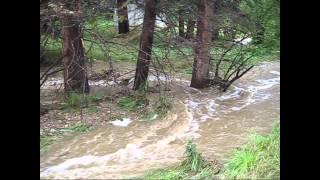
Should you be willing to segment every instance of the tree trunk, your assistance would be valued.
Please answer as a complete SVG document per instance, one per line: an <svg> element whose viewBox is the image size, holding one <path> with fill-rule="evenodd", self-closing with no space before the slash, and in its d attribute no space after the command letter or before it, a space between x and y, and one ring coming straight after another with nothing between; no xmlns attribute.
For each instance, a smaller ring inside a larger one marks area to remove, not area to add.
<svg viewBox="0 0 320 180"><path fill-rule="evenodd" d="M84 48L82 38L82 30L80 24L79 16L71 14L67 14L62 18L63 30L63 39L62 46L64 58L63 57L64 73L64 81L65 91L67 92L76 91L89 93L89 87L86 69L85 65ZM80 5L80 1L76 1L70 4L73 6L71 10L75 9L76 11L79 10Z"/></svg>
<svg viewBox="0 0 320 180"><path fill-rule="evenodd" d="M213 10L211 4L209 4L208 0L200 0L198 12L199 18L198 17L197 28L197 36L196 40L197 40L194 50L195 57L194 59L193 70L192 74L191 87L198 88L203 88L208 87L210 82L209 79L209 69L210 53L209 55L210 49L212 36L212 32L210 32L212 20L211 19L213 16Z"/></svg>
<svg viewBox="0 0 320 180"><path fill-rule="evenodd" d="M146 0L145 10L144 15L143 28L140 41L140 46L136 68L135 79L134 83L133 90L138 90L142 84L146 82L148 76L150 60L151 60L151 55L153 40L153 35L155 26L156 16L156 7L158 0Z"/></svg>
<svg viewBox="0 0 320 180"><path fill-rule="evenodd" d="M190 18L188 20L187 27L186 38L188 39L192 39L194 36L194 30L195 24L196 22Z"/></svg>
<svg viewBox="0 0 320 180"><path fill-rule="evenodd" d="M184 16L183 18L184 15L182 10L179 10L178 15L179 16L178 19L179 26L178 24L179 28L179 35L180 37L184 37Z"/></svg>
<svg viewBox="0 0 320 180"><path fill-rule="evenodd" d="M126 0L117 0L118 16L118 30L119 34L124 34L129 32L129 26L128 13L127 9Z"/></svg>

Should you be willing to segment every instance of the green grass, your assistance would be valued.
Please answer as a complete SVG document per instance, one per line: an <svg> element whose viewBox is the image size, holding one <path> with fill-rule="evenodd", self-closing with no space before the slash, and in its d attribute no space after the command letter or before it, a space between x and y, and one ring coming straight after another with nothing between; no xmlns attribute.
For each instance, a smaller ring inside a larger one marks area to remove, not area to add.
<svg viewBox="0 0 320 180"><path fill-rule="evenodd" d="M157 180L190 179L211 179L220 171L214 167L213 167L205 161L201 155L197 150L196 146L192 141L188 141L185 152L186 159L179 165L177 166L160 169L153 171L148 172L141 178L147 180L152 179Z"/></svg>
<svg viewBox="0 0 320 180"><path fill-rule="evenodd" d="M148 100L143 96L123 96L125 97L121 97L117 104L119 104L117 105L123 109L131 111L135 111L140 110L146 106L147 106L148 102Z"/></svg>
<svg viewBox="0 0 320 180"><path fill-rule="evenodd" d="M74 132L84 133L89 131L89 127L83 123L81 122L80 122L76 124L72 127L70 128L66 128Z"/></svg>
<svg viewBox="0 0 320 180"><path fill-rule="evenodd" d="M63 136L63 132L60 130L58 130L51 134L41 135L40 138L40 152L45 151L49 149L51 145L58 141ZM69 128L64 128L63 131L68 130L66 131L80 133L84 133L89 131L89 127L83 123L82 122L78 122L73 126Z"/></svg>
<svg viewBox="0 0 320 180"><path fill-rule="evenodd" d="M55 142L56 142L59 137L56 135L44 135L40 136L40 151L46 151L50 146L51 145Z"/></svg>
<svg viewBox="0 0 320 180"><path fill-rule="evenodd" d="M280 175L280 125L276 124L273 129L271 134L264 136L256 134L251 134L249 137L249 142L240 149L234 152L230 160L226 165L226 169L222 177L229 179L240 179L244 178L255 179L279 179Z"/></svg>
<svg viewBox="0 0 320 180"><path fill-rule="evenodd" d="M211 179L215 178L230 179L280 179L280 126L278 122L274 126L271 133L265 136L254 133L249 136L249 142L243 146L240 150L236 150L232 155L231 159L225 164L225 170L222 172L220 168L214 167L204 160L201 155L197 150L195 145L190 141L187 143L185 152L186 158L180 165L147 172L142 178L143 179L171 180L172 179Z"/></svg>
<svg viewBox="0 0 320 180"><path fill-rule="evenodd" d="M86 107L90 108L91 107L90 105L94 104L101 101L105 98L103 94L99 93L97 93L93 95L79 94L80 93L71 92L65 99L65 103L64 103L62 108L64 109L71 110L79 110L81 106L82 107ZM93 110L92 108L91 110Z"/></svg>
<svg viewBox="0 0 320 180"><path fill-rule="evenodd" d="M142 119L142 121L151 121L165 117L168 112L168 111L171 107L171 105L169 101L166 97L161 96L156 102L153 106L151 110L151 111L146 112L141 115L140 119Z"/></svg>

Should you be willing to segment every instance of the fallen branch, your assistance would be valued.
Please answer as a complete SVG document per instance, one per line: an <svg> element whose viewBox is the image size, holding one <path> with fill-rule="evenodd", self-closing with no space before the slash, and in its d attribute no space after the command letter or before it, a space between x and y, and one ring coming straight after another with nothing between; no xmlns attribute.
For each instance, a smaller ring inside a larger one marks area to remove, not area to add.
<svg viewBox="0 0 320 180"><path fill-rule="evenodd" d="M50 75L52 75L61 71L65 69L63 68L56 70L46 74L43 81L40 83L40 89L42 85L43 85Z"/></svg>

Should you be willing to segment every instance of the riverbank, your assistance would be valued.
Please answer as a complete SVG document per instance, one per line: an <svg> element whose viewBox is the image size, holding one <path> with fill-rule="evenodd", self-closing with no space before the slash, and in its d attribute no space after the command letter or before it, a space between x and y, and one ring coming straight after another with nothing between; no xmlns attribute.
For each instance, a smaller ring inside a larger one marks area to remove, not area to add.
<svg viewBox="0 0 320 180"><path fill-rule="evenodd" d="M155 170L147 173L141 178L146 180L151 179L165 180L174 179L280 179L280 126L278 122L274 126L270 134L266 135L262 135L254 133L250 134L248 138L250 140L245 144L233 152L230 158L223 168L215 161L213 163L202 157L200 153L196 149L195 145L189 142L186 146L186 152L185 150L186 159L178 166Z"/></svg>

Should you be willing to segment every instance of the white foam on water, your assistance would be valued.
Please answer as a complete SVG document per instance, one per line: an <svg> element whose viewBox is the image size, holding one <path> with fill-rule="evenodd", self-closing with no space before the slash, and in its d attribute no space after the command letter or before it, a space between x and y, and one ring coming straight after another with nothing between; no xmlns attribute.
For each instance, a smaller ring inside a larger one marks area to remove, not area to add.
<svg viewBox="0 0 320 180"><path fill-rule="evenodd" d="M211 118L210 116L206 115L202 115L200 118L202 123L203 122L204 122Z"/></svg>
<svg viewBox="0 0 320 180"><path fill-rule="evenodd" d="M149 81L156 81L160 80L161 81L165 81L169 79L164 76L160 76L158 77L153 75L149 75L148 78Z"/></svg>
<svg viewBox="0 0 320 180"><path fill-rule="evenodd" d="M88 165L94 163L98 166L103 166L108 164L108 161L113 160L121 162L130 162L138 160L143 158L144 154L144 151L138 145L132 144L126 144L128 145L124 148L120 149L114 153L103 156L99 156L87 155L80 157L69 159L57 165L49 167L42 172L40 172L40 177L48 176L49 175L55 173L63 173L63 172L82 165Z"/></svg>
<svg viewBox="0 0 320 180"><path fill-rule="evenodd" d="M225 100L233 99L241 97L241 93L245 91L243 90L245 89L241 88L234 86L235 90L230 92L225 95L218 97L217 99L222 101Z"/></svg>
<svg viewBox="0 0 320 180"><path fill-rule="evenodd" d="M214 102L216 101L211 99L209 102L208 108L207 106L208 111L213 112L215 112L216 111L216 107L220 105Z"/></svg>
<svg viewBox="0 0 320 180"><path fill-rule="evenodd" d="M116 126L126 127L133 121L129 118L124 118L121 120L117 119L117 120L109 122L113 125Z"/></svg>
<svg viewBox="0 0 320 180"><path fill-rule="evenodd" d="M143 157L144 153L143 149L139 148L140 147L134 144L127 144L126 148L125 149L121 149L118 151L117 151L116 155L118 158L120 162L129 161L133 161L144 158Z"/></svg>
<svg viewBox="0 0 320 180"><path fill-rule="evenodd" d="M61 86L63 83L64 85L64 81L65 80L61 79L52 78L48 80L40 87L43 89L48 89L57 88Z"/></svg>
<svg viewBox="0 0 320 180"><path fill-rule="evenodd" d="M245 104L241 106L237 107L235 107L229 108L234 111L238 111L251 104L262 100L266 100L272 97L271 94L262 93L259 91L263 90L268 89L274 86L275 85L280 84L280 77L275 77L277 78L273 78L265 80L257 80L255 81L261 83L258 85L253 85L249 86L247 90L250 92L250 93Z"/></svg>
<svg viewBox="0 0 320 180"><path fill-rule="evenodd" d="M191 83L191 81L180 79L176 78L176 79L173 80L179 82Z"/></svg>
<svg viewBox="0 0 320 180"><path fill-rule="evenodd" d="M158 116L158 114L156 114L151 118L149 119L152 120L153 120L157 118Z"/></svg>
<svg viewBox="0 0 320 180"><path fill-rule="evenodd" d="M191 129L191 132L195 132L199 130L199 126L198 122L194 121L191 123L190 131Z"/></svg>
<svg viewBox="0 0 320 180"><path fill-rule="evenodd" d="M60 86L64 84L64 80L63 79L59 79L51 78L52 79L48 80L43 84L41 88L44 89L56 89L60 87ZM88 80L89 86L100 86L115 85L116 83L115 81L104 81L106 80L93 81L89 80L89 82ZM120 81L116 82L119 83L120 83Z"/></svg>
<svg viewBox="0 0 320 180"><path fill-rule="evenodd" d="M185 102L185 105L186 103L188 107L192 109L196 109L200 103L198 103L189 99L188 98Z"/></svg>
<svg viewBox="0 0 320 180"><path fill-rule="evenodd" d="M269 72L272 74L280 75L280 72L272 70L272 71Z"/></svg>
<svg viewBox="0 0 320 180"><path fill-rule="evenodd" d="M280 77L276 77L278 78L274 78L265 80L255 80L263 85L259 86L253 86L250 88L254 88L258 90L266 89L271 88L271 87L280 83Z"/></svg>
<svg viewBox="0 0 320 180"><path fill-rule="evenodd" d="M87 155L85 156L79 157L77 158L69 159L62 163L58 165L54 166L52 166L48 168L39 174L41 175L39 176L46 176L50 173L55 172L61 172L65 171L69 168L76 165L87 165L92 163L97 160L97 156Z"/></svg>

